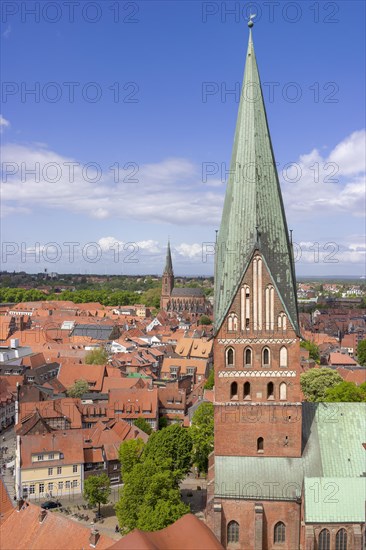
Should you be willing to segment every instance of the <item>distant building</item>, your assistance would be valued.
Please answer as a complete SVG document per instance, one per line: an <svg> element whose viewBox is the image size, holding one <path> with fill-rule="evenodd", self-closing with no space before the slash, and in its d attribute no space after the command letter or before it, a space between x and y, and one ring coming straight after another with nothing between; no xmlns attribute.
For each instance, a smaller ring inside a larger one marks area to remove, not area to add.
<svg viewBox="0 0 366 550"><path fill-rule="evenodd" d="M162 278L162 289L160 306L162 310L169 312L182 313L187 313L194 317L206 313L210 311L210 305L206 300L203 290L198 288L182 288L174 287L175 282L171 254L170 243L168 242L166 261L164 272Z"/></svg>

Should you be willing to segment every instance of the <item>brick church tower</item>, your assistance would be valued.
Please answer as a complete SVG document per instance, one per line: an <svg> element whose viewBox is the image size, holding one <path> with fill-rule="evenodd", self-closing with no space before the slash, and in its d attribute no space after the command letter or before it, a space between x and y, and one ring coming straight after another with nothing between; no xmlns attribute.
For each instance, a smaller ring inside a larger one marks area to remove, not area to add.
<svg viewBox="0 0 366 550"><path fill-rule="evenodd" d="M215 328L214 351L215 386L215 432L214 453L210 460L208 490L207 516L208 524L225 547L249 550L268 550L276 538L282 550L294 550L299 547L301 512L301 488L295 483L284 484L288 460L302 456L302 412L300 386L300 353L298 316L293 255L270 136L254 48L250 21L250 31L245 70L232 156L231 167L216 250L215 277ZM290 523L294 528L283 537L280 530Z"/></svg>
<svg viewBox="0 0 366 550"><path fill-rule="evenodd" d="M174 275L172 261L170 245L170 241L168 241L166 260L165 268L162 277L162 290L160 304L160 309L166 310L171 300L171 296L174 286Z"/></svg>

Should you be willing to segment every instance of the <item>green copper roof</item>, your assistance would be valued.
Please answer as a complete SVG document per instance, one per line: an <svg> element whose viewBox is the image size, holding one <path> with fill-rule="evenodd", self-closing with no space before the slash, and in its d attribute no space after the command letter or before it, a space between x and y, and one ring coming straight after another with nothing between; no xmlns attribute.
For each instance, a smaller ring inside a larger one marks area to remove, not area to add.
<svg viewBox="0 0 366 550"><path fill-rule="evenodd" d="M172 262L170 245L170 241L168 241L167 251L166 258L166 263L164 271L164 274L168 274L173 275L173 269Z"/></svg>
<svg viewBox="0 0 366 550"><path fill-rule="evenodd" d="M259 456L251 457L215 456L215 496L221 498L268 500L296 500L302 493L304 485L305 509L305 523L315 523L360 522L365 521L366 473L366 403L302 403L302 426L303 452L301 458L274 457Z"/></svg>
<svg viewBox="0 0 366 550"><path fill-rule="evenodd" d="M298 321L296 295L296 287L292 253L272 146L252 39L250 32L243 86L239 109L230 170L220 230L218 235L215 272L215 328L219 329L256 248L262 253L294 329L298 332Z"/></svg>

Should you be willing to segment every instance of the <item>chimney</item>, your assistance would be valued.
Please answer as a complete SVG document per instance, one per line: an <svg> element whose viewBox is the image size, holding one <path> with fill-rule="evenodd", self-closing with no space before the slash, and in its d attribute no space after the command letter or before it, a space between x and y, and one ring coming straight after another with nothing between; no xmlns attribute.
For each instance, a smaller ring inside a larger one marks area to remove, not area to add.
<svg viewBox="0 0 366 550"><path fill-rule="evenodd" d="M42 523L46 517L47 515L47 510L41 509L40 513L39 514L39 523Z"/></svg>
<svg viewBox="0 0 366 550"><path fill-rule="evenodd" d="M100 537L99 531L94 527L92 527L91 533L89 537L89 542L91 547L94 548L95 548L97 544Z"/></svg>

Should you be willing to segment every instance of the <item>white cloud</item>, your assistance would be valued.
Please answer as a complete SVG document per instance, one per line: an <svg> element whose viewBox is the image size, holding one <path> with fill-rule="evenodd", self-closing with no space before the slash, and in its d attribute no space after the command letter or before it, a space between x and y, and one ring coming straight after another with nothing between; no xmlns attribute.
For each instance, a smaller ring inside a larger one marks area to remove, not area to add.
<svg viewBox="0 0 366 550"><path fill-rule="evenodd" d="M352 133L334 148L327 157L323 157L317 149L299 157L299 160L287 172L279 171L282 184L285 206L289 217L294 216L294 221L300 218L318 220L317 216L328 214L341 213L347 216L365 216L365 211L365 130Z"/></svg>
<svg viewBox="0 0 366 550"><path fill-rule="evenodd" d="M181 256L189 258L193 258L202 257L202 244L195 243L191 244L183 243L175 247L177 251Z"/></svg>
<svg viewBox="0 0 366 550"><path fill-rule="evenodd" d="M158 163L138 166L131 164L119 169L118 182L114 182L114 174L109 170L94 170L70 158L63 157L41 145L25 146L14 144L7 144L2 149L3 168L2 201L16 201L18 205L25 205L29 208L43 207L62 209L77 213L83 213L98 219L114 218L141 220L148 222L168 222L174 224L207 224L207 220L217 224L220 218L223 200L222 190L215 192L206 188L200 180L199 170L189 161L182 159L168 159Z"/></svg>
<svg viewBox="0 0 366 550"><path fill-rule="evenodd" d="M6 119L0 114L0 133L3 132L4 129L9 127L10 126L10 122Z"/></svg>

